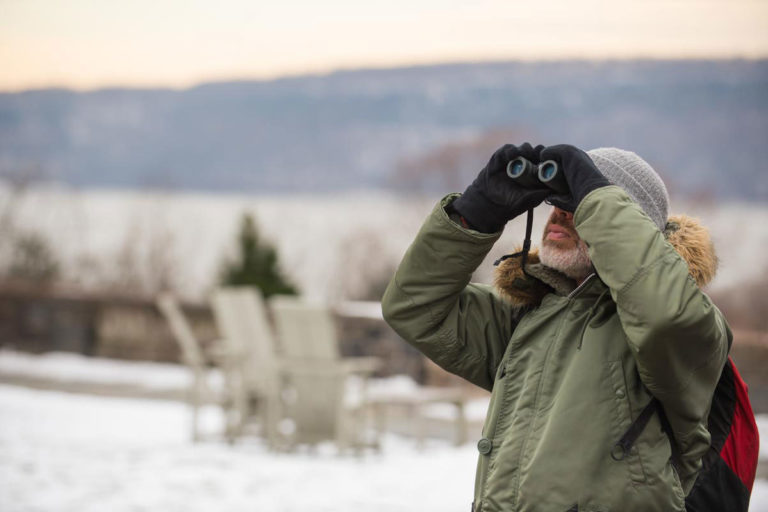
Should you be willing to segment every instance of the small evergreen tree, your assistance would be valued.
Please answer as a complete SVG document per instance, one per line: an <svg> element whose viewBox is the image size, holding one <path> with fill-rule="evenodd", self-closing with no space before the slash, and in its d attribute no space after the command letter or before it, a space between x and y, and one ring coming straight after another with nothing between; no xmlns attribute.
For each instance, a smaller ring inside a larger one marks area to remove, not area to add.
<svg viewBox="0 0 768 512"><path fill-rule="evenodd" d="M225 263L221 275L221 282L225 285L249 285L259 287L265 298L277 294L286 294L293 295L297 294L297 289L280 272L278 265L278 255L276 249L267 243L260 240L254 219L251 215L245 214L242 219L238 239L239 253L236 259Z"/></svg>

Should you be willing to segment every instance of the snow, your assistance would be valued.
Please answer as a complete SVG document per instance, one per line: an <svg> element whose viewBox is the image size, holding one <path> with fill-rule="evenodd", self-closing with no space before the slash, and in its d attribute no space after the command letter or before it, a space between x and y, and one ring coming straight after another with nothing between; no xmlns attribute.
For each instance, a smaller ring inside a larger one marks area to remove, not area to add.
<svg viewBox="0 0 768 512"><path fill-rule="evenodd" d="M322 445L316 452L272 453L257 439L247 439L231 447L221 440L222 420L219 409L204 407L201 422L209 440L195 445L190 442L190 408L177 401L97 397L28 389L0 384L0 508L3 512L102 511L126 512L163 510L206 511L366 511L466 511L472 498L476 452L472 442L457 448L445 441L431 440L419 451L414 440L385 434L381 453L369 452L361 456L339 455L332 445ZM0 378L4 375L25 375L57 381L78 380L83 382L137 384L165 389L188 385L188 370L178 365L117 361L58 353L36 356L0 349ZM412 394L417 385L407 376L373 380L368 391L374 395ZM768 511L768 480L755 483L750 511ZM488 402L486 397L471 401L466 412L471 421L482 421ZM455 411L436 405L428 409L429 417L451 419ZM762 438L768 440L768 415L759 415L758 422ZM768 445L761 446L761 459L768 460Z"/></svg>
<svg viewBox="0 0 768 512"><path fill-rule="evenodd" d="M768 512L768 480L759 480L755 482L752 492L749 511L750 512Z"/></svg>
<svg viewBox="0 0 768 512"><path fill-rule="evenodd" d="M756 415L759 435L759 438L761 442L760 447L760 454L759 456L761 460L768 461L768 414L764 414L762 415Z"/></svg>
<svg viewBox="0 0 768 512"><path fill-rule="evenodd" d="M444 441L431 440L419 451L414 440L385 434L381 453L369 452L360 457L339 455L332 445L322 445L316 452L272 453L257 439L248 439L230 447L220 439L222 420L219 409L204 407L201 421L209 440L195 445L190 442L190 410L184 403L174 401L99 397L33 390L0 384L0 510L5 512L182 510L191 512L207 510L330 511L465 511L471 501L476 451L472 443L457 448ZM0 349L0 375L24 375L61 381L74 380L97 383L142 384L148 388L175 389L189 385L188 369L178 365L118 361L58 353L36 356ZM372 396L414 393L416 384L406 376L374 380L368 389ZM755 482L750 512L768 511L768 480ZM469 403L466 413L470 421L482 421L488 402L486 397ZM434 404L428 408L427 416L450 420L455 412L449 407ZM768 415L757 416L762 439L768 439ZM768 444L761 445L760 459L768 460Z"/></svg>
<svg viewBox="0 0 768 512"><path fill-rule="evenodd" d="M100 384L125 384L160 390L183 390L191 385L193 377L189 369L181 365L151 362L137 362L121 361L104 358L91 358L72 353L54 352L36 355L4 349L0 349L0 375L19 377L28 377L53 381L73 381ZM215 370L217 381L221 382L221 375Z"/></svg>
<svg viewBox="0 0 768 512"><path fill-rule="evenodd" d="M337 313L345 317L352 318L364 318L378 320L382 320L383 316L380 302L376 301L344 301L337 305L336 310Z"/></svg>
<svg viewBox="0 0 768 512"><path fill-rule="evenodd" d="M159 392L181 392L189 388L193 379L191 371L183 365L152 362L122 361L104 358L90 357L72 353L54 352L36 355L0 348L0 382L9 378L25 378L36 381L44 381L55 388L56 383L73 382L91 384L91 389L96 389L100 386L118 385L129 386L133 389L153 390ZM391 377L370 379L366 387L366 393L371 399L411 396L418 392L419 385L409 376L396 375ZM488 406L488 397L481 397L468 401L464 412L467 420L474 424L482 423ZM456 410L448 404L434 404L424 408L423 413L426 417L447 420L455 418ZM350 378L348 382L346 402L351 405L359 402L363 386L362 379ZM223 377L218 370L210 370L207 383L214 391L223 389Z"/></svg>
<svg viewBox="0 0 768 512"><path fill-rule="evenodd" d="M360 457L339 455L327 445L314 453L274 454L255 441L232 446L217 441L192 445L188 440L189 409L176 402L91 397L0 386L0 511L126 511L155 510L342 511L365 510L370 512L407 510L466 511L471 500L476 450L469 445L457 449L443 443L428 443L424 451L416 452L412 441L387 437L381 454L370 453ZM205 419L212 427L216 413L208 408Z"/></svg>
<svg viewBox="0 0 768 512"><path fill-rule="evenodd" d="M215 439L194 445L189 440L189 410L181 402L94 397L0 385L0 510L7 512L55 511L59 512L184 510L190 512L216 510L239 511L343 511L390 512L419 510L439 512L466 511L471 500L476 452L471 444L458 448L433 440L421 451L416 451L412 441L391 436L385 438L381 453L367 453L360 457L339 455L329 446L323 446L314 453L270 453L256 440L230 446ZM768 481L758 481L755 487L750 511L768 511ZM212 407L204 409L203 422L209 433L220 428L220 417ZM768 430L768 416L759 417L762 432Z"/></svg>

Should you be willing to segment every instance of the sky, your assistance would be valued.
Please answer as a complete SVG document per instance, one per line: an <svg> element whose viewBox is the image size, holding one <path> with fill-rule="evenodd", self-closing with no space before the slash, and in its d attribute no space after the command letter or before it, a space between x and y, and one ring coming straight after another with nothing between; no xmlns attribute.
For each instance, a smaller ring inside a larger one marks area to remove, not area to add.
<svg viewBox="0 0 768 512"><path fill-rule="evenodd" d="M57 86L84 89L118 86L185 88L204 81L266 78L365 67L391 67L451 62L580 58L768 58L768 0L538 0L534 2L507 0L222 0L217 2L197 0L0 0L0 91Z"/></svg>

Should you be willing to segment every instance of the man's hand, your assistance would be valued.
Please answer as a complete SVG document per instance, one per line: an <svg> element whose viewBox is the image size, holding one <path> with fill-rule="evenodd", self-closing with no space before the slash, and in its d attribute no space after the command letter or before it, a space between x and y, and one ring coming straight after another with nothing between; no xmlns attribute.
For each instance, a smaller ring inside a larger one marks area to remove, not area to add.
<svg viewBox="0 0 768 512"><path fill-rule="evenodd" d="M564 195L554 195L547 198L547 202L563 210L573 213L584 198L594 190L611 184L599 171L587 153L571 145L563 144L547 147L540 152L541 161L552 160L557 162L564 174L570 190L570 194Z"/></svg>
<svg viewBox="0 0 768 512"><path fill-rule="evenodd" d="M509 220L540 204L552 191L542 184L540 188L526 188L519 185L506 174L507 163L521 156L535 164L540 162L539 153L545 146L532 147L528 142L518 147L507 143L494 153L485 168L482 169L477 177L461 196L450 205L476 230L486 233L499 232Z"/></svg>

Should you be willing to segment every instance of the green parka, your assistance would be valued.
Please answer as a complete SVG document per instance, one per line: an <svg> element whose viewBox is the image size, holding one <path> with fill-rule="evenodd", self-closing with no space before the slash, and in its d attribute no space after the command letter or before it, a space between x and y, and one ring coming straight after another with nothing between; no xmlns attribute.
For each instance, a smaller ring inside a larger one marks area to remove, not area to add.
<svg viewBox="0 0 768 512"><path fill-rule="evenodd" d="M389 285L381 302L386 321L404 338L445 369L493 392L478 449L479 453L474 496L474 511L682 511L710 441L706 420L713 392L727 357L731 334L720 312L698 286L685 262L654 224L620 187L608 186L589 193L574 214L574 227L587 245L596 272L579 286L538 263L525 268L541 280L532 285L546 291L525 305L507 300L518 291L525 297L532 291L531 277L520 273L503 292L486 285L470 284L470 278L500 235L470 231L452 221L444 209L456 196L445 197L426 220ZM610 450L654 395L659 399L670 422L681 457L674 468L671 462L671 444L655 413L625 459L613 460Z"/></svg>

